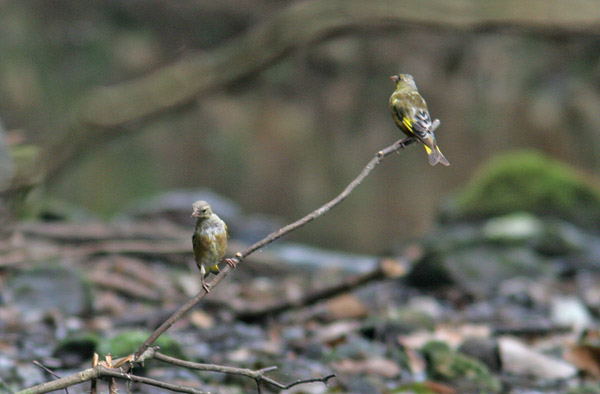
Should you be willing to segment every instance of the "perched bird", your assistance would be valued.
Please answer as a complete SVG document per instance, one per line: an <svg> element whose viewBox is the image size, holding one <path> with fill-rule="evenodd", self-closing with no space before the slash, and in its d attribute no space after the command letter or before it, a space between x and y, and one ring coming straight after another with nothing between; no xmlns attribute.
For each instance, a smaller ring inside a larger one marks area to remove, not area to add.
<svg viewBox="0 0 600 394"><path fill-rule="evenodd" d="M395 90L389 100L389 105L396 124L405 135L409 138L415 138L423 143L431 166L441 163L446 166L450 164L438 147L433 131L431 130L432 122L426 102L419 93L415 82L412 76L407 74L400 74L389 77L396 83Z"/></svg>
<svg viewBox="0 0 600 394"><path fill-rule="evenodd" d="M202 277L202 285L206 292L210 291L205 280L209 273L217 274L220 272L218 264L225 254L227 247L227 239L229 235L227 225L217 215L213 213L210 205L205 201L200 200L193 203L193 211L191 216L196 218L196 223L194 232L192 238L194 257L197 265L200 269ZM235 262L231 259L224 260L235 269Z"/></svg>

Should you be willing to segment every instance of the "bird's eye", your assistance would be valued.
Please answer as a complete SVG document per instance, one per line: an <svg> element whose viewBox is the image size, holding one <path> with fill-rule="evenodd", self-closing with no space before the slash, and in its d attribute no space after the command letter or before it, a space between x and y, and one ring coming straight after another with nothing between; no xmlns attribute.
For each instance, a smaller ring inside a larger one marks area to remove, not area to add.
<svg viewBox="0 0 600 394"><path fill-rule="evenodd" d="M398 81L403 81L403 77L402 76L398 76Z"/></svg>

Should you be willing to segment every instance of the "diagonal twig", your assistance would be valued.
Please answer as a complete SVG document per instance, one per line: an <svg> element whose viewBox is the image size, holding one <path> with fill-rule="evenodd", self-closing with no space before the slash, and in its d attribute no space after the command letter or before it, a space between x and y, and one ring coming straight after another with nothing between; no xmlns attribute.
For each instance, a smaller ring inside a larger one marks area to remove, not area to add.
<svg viewBox="0 0 600 394"><path fill-rule="evenodd" d="M398 141L382 150L378 151L361 172L340 194L330 201L319 208L300 219L272 233L243 251L236 253L232 260L238 265L248 256L256 251L321 216L343 201L357 186L361 184L364 180L376 166L382 162L384 158L394 152L396 152L415 142L411 137ZM202 299L208 293L203 289L182 306L157 328L138 349L133 356L136 361L158 338L163 333L182 317ZM209 289L212 289L228 276L232 269L230 265L226 264L221 271L212 281L207 284ZM437 118L432 124L431 133L440 126L440 122Z"/></svg>
<svg viewBox="0 0 600 394"><path fill-rule="evenodd" d="M60 376L55 373L51 370L36 360L34 360L33 363L35 365L42 369L57 379L60 379ZM69 394L68 388L65 387L64 390L65 390L65 394Z"/></svg>

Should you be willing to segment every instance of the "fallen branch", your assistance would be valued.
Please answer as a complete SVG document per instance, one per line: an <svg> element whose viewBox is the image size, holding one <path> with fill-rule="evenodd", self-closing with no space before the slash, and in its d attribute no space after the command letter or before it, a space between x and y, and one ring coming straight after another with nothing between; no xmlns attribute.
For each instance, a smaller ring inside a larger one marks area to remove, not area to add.
<svg viewBox="0 0 600 394"><path fill-rule="evenodd" d="M71 386L89 381L93 382L99 378L119 379L131 382L146 384L175 392L197 394L208 394L207 392L196 389L192 387L173 384L150 378L134 375L123 370L118 367L131 361L132 355L113 361L109 359L107 362L115 367L110 369L105 362L101 362L93 367L69 376L29 388L19 392L16 394L41 394L66 388ZM136 362L140 363L154 359L177 366L202 371L241 375L255 380L260 393L260 383L266 383L281 389L286 389L301 384L315 382L321 382L325 384L336 375L332 374L322 377L316 378L300 379L288 384L284 384L266 376L266 373L278 368L274 366L257 370L229 367L211 364L203 364L191 362L164 355L158 352L156 348L149 348L142 354ZM117 390L113 386L112 391Z"/></svg>
<svg viewBox="0 0 600 394"><path fill-rule="evenodd" d="M175 241L180 241L183 235L189 235L181 227L156 221L149 221L147 222L109 224L100 223L87 224L55 222L46 223L44 222L28 222L20 223L18 227L18 231L29 237L39 238L52 240L57 243L74 244L97 244L101 241L121 241L126 239L133 243L134 240L145 241L151 241L155 242L168 240Z"/></svg>
<svg viewBox="0 0 600 394"><path fill-rule="evenodd" d="M94 89L84 100L80 115L84 123L103 128L114 127L185 103L207 90L236 80L269 66L298 48L338 35L366 28L382 30L416 25L450 29L461 29L520 28L526 31L546 32L553 35L561 32L598 33L599 9L587 0L571 0L572 4L567 7L562 6L562 0L548 0L524 1L521 7L513 4L493 6L478 0L457 0L450 2L428 1L426 6L422 0L411 0L400 6L393 0L312 0L292 3L275 16L250 29L242 35L210 52L190 55L153 73L119 85Z"/></svg>
<svg viewBox="0 0 600 394"><path fill-rule="evenodd" d="M238 368L209 364L203 364L186 361L171 357L155 351L153 358L170 364L191 369L205 371L218 372L244 376L254 379L259 386L262 381L281 389L287 389L300 384L315 382L321 382L327 385L327 381L335 376L335 374L331 374L324 377L303 379L295 381L286 385L265 376L265 373L275 370L278 367L269 367L258 370L253 370L242 368Z"/></svg>
<svg viewBox="0 0 600 394"><path fill-rule="evenodd" d="M254 244L242 252L236 253L233 259L238 265L249 255L289 233L303 226L313 220L321 216L340 203L359 185L360 185L375 167L382 162L385 157L392 153L404 148L415 141L414 139L404 139L398 141L392 145L376 153L375 157L370 161L356 178L335 198L311 213L293 223L286 226L270 234L265 238ZM207 293L203 288L201 291L180 308L168 319L159 326L134 354L136 360L167 330L182 317L201 300ZM208 285L209 289L212 289L228 276L232 269L230 265L226 264L221 271ZM436 119L432 125L432 132L439 127L440 121Z"/></svg>
<svg viewBox="0 0 600 394"><path fill-rule="evenodd" d="M97 149L99 142L104 143L118 137L139 131L139 127L123 127L130 121L149 117L189 102L211 89L229 84L269 67L299 48L337 36L363 30L380 31L418 26L439 29L485 30L498 29L546 34L554 37L559 34L598 35L600 10L592 0L571 0L566 7L563 0L541 0L519 1L495 5L479 0L430 1L406 0L400 8L395 0L309 0L300 2L292 2L277 14L213 50L191 54L154 72L117 85L92 89L82 100L74 116L77 120L70 125L61 139L46 151L40 163L44 163L45 181L53 180L68 164L84 155L92 148Z"/></svg>
<svg viewBox="0 0 600 394"><path fill-rule="evenodd" d="M118 378L136 383L140 383L176 392L195 394L211 394L207 392L195 389L191 387L173 384L145 377L134 375L123 371L117 368L109 368L98 365L97 369L100 375L104 377Z"/></svg>
<svg viewBox="0 0 600 394"><path fill-rule="evenodd" d="M322 300L334 297L340 294L353 290L370 282L392 277L398 277L403 273L401 269L395 269L388 266L396 263L383 260L372 270L366 273L351 277L333 285L306 293L300 298L282 301L265 307L253 309L246 308L234 311L235 319L247 322L257 322L292 309L296 309L312 305Z"/></svg>
<svg viewBox="0 0 600 394"><path fill-rule="evenodd" d="M126 295L136 299L157 303L163 300L162 294L155 289L133 280L127 276L108 272L102 272L94 272L88 277L91 281L95 285L109 289L114 292Z"/></svg>

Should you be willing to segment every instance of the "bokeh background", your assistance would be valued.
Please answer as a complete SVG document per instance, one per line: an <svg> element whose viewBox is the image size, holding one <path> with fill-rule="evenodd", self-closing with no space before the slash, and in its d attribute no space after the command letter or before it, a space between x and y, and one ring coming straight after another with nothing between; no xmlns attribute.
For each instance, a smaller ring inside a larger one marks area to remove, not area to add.
<svg viewBox="0 0 600 394"><path fill-rule="evenodd" d="M423 149L415 146L387 159L344 203L288 238L324 247L371 254L384 253L431 230L438 211L489 157L511 150L531 147L594 175L600 165L597 153L600 141L600 42L594 33L573 25L574 30L505 25L474 28L451 26L426 21L352 28L305 43L251 73L203 91L190 100L116 127L74 126L87 97L101 86L116 86L160 71L164 67L194 56L208 56L254 27L267 22L295 2L262 0L152 1L58 1L0 1L0 116L9 142L14 145L33 144L43 150L53 146L53 155L42 157L40 170L53 169L36 193L29 198L30 207L59 198L108 220L141 201L168 190L208 188L238 203L247 213L262 213L293 221L338 195L378 150L400 138L386 103L394 87L388 76L401 72L413 74L433 116L443 123L436 133L442 150L453 165L429 167ZM73 155L68 149L69 135L84 136L85 141Z"/></svg>

